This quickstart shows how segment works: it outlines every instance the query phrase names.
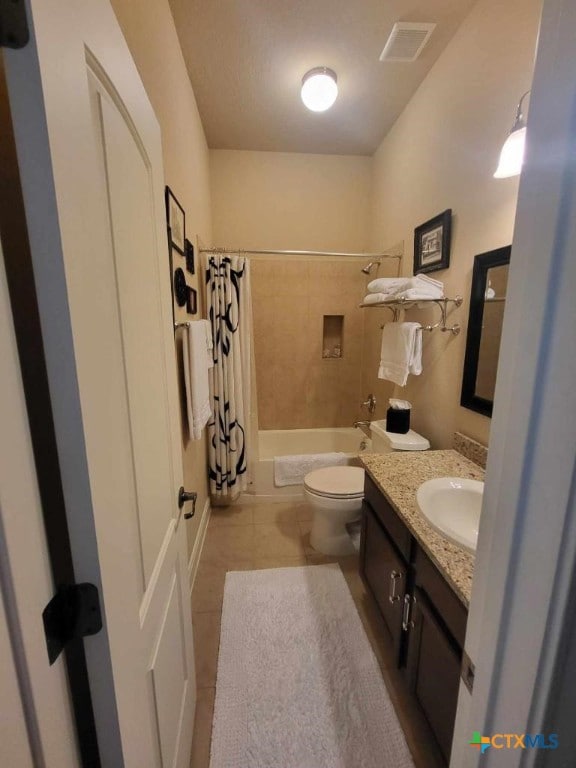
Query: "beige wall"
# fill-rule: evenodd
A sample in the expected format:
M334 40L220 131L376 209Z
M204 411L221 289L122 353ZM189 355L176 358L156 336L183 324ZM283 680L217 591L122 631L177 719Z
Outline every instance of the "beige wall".
M186 235L193 244L198 236L206 243L212 239L209 176L209 154L194 95L183 59L168 0L156 0L146 3L137 3L132 0L112 0L112 4L161 127L162 135L164 168L166 182L175 193L186 212ZM185 488L199 492L197 517L187 523L189 550L194 544L202 509L207 497L206 447L205 439L191 442L183 434L184 472ZM195 276L187 275L188 283L198 290L198 269ZM186 310L177 309L177 318L186 319ZM179 368L181 373L181 350L178 348ZM168 269L168 253L165 267Z
M360 260L272 257L252 260L255 353L256 361L259 422L262 429L347 426L360 417L363 313L358 307L367 280L360 270L363 264ZM368 232L371 183L371 159L363 157L216 150L210 152L214 232L214 245L247 248L364 251ZM343 352L341 359L323 359L323 315L344 315Z
M370 210L371 159L366 157L221 150L210 150L210 162L214 245L225 245L230 247L316 250L364 250L367 242Z
M473 255L511 243L518 185L517 179L497 180L492 178L501 146L513 120L516 106L521 94L530 87L541 0L479 0L377 151L374 162L371 246L404 240L407 246L402 273L412 274L413 229L448 207L453 209L453 231L450 269L432 274L446 283L446 296L463 295L465 304L451 316L463 327L458 338L436 331L424 336L424 369L421 377L411 377L406 389L395 388L397 393L413 402L413 427L431 439L433 447L449 447L456 428L486 444L489 438L490 420L459 406ZM374 390L382 395L378 415L384 415L384 400L391 386L375 379L379 317L370 311L366 356ZM411 312L407 318L420 320L435 317L434 313Z

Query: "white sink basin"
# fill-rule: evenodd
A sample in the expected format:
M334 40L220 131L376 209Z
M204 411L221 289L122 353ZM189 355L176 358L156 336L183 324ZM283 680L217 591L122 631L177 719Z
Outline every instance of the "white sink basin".
M454 543L471 552L476 551L484 482L454 477L445 477L431 480L424 483L419 487L416 494L417 504L421 512L434 529Z

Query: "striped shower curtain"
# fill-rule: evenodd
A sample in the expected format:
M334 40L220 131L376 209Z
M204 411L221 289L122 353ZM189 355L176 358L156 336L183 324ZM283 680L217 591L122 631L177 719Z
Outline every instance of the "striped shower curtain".
M208 424L209 482L210 495L217 501L233 501L248 485L248 470L250 434L252 321L249 262L247 258L233 255L208 254L206 266L206 301L207 315L212 329L214 367L210 369L210 393L213 417Z

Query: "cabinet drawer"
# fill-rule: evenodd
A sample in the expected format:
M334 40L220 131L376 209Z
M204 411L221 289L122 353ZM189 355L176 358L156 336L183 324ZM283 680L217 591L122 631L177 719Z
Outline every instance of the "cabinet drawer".
M460 674L460 655L455 647L452 639L439 622L425 595L420 589L416 588L413 597L412 625L408 647L407 670L409 686L429 722L445 760L449 763L458 696Z
M372 479L366 474L365 479L364 498L369 503L391 539L404 559L409 563L411 558L412 537L409 530L386 500Z
M389 538L368 504L363 503L362 535L362 556L361 567L362 575L378 606L392 639L395 661L399 664L402 642L402 617L405 595L407 588L407 566L398 555Z
M421 547L417 545L414 563L416 575L415 580L416 586L420 587L426 594L449 631L460 648L464 648L465 633L468 613L465 607L452 590L431 560Z

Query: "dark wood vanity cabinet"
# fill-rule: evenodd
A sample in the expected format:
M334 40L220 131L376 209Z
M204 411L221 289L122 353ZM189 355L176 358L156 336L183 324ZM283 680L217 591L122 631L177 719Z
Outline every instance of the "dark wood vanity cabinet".
M360 568L363 579L373 595L389 633L398 667L402 669L409 688L425 715L447 764L449 760L458 695L462 651L466 629L467 611L430 559L371 479L367 475L363 508Z

